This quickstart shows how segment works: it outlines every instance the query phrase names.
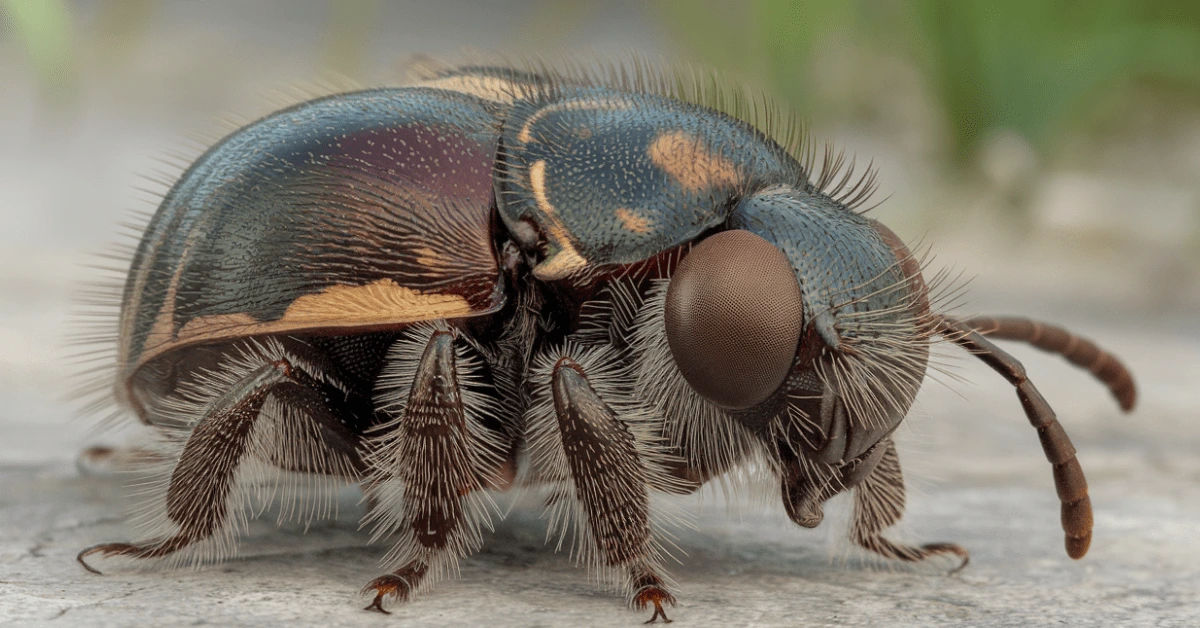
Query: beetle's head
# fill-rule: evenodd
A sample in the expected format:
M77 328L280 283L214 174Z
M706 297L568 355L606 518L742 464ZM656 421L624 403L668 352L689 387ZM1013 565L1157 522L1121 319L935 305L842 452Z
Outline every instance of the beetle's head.
M663 306L665 333L675 365L692 390L761 434L780 416L806 419L812 439L803 448L816 451L834 431L848 434L827 456L831 463L856 459L891 432L906 413L923 378L928 354L928 298L918 265L895 235L878 223L847 211L829 198L787 188L777 188L744 199L735 210L730 228L697 242L672 275ZM834 419L847 423L835 430Z

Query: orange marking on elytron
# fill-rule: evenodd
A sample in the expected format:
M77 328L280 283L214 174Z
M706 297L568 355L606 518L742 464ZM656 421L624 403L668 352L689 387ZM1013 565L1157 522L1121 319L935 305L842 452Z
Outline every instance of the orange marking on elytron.
M563 278L586 267L587 262L574 247L568 231L562 224L546 193L545 160L538 160L529 167L530 186L536 203L545 220L544 228L547 237L559 250L533 269L534 276L544 281L549 281Z
M632 232L640 234L645 234L651 232L651 221L645 217L637 215L633 211L626 208L616 208L615 213L616 217L620 220L624 228Z
M426 320L438 318L449 318L469 314L472 309L463 296L453 294L425 293L397 284L392 279L384 279L369 284L357 286L333 285L319 293L304 295L296 299L285 311L279 321L286 323L345 321L351 324L369 324L376 321L395 321L398 313L410 320Z
M558 111L581 111L588 110L617 111L631 108L631 104L624 99L614 98L600 98L568 101L545 106L534 113L526 120L516 138L523 143L529 143L535 140L532 135L532 127L545 116Z
M647 149L648 156L654 164L676 180L688 191L697 191L713 186L732 186L741 180L741 174L733 162L708 150L701 139L681 131L668 131L660 134L651 142Z
M490 101L511 104L522 94L531 90L530 86L495 77L483 76L451 76L420 81L412 85L418 87L427 87L471 95Z
M368 328L402 324L442 318L457 318L475 313L465 298L454 294L425 293L397 284L392 279L384 279L369 284L357 286L333 285L318 293L299 296L276 321L260 321L246 313L212 315L190 320L172 338L156 336L154 345L148 341L137 365L142 365L170 350L195 343L257 335L294 332L317 329Z

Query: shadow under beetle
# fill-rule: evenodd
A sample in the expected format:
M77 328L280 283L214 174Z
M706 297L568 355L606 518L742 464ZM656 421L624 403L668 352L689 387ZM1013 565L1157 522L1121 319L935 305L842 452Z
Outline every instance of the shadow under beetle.
M657 620L675 600L650 502L654 493L687 494L720 476L750 467L774 479L789 518L805 528L821 524L823 502L844 491L853 492L852 542L880 556L912 562L947 553L966 563L968 552L951 543L904 546L881 535L902 516L906 494L892 434L907 413L929 366L929 344L939 338L966 348L1013 384L1054 471L1068 556L1081 558L1091 542L1092 514L1083 472L1055 414L1016 361L986 338L1027 341L1092 371L1129 411L1136 400L1133 379L1115 357L1062 329L1024 319L952 318L936 312L919 263L891 230L853 210L872 188L869 177L855 181L829 152L819 177L811 153L772 139L772 132L697 102L722 100L716 87L654 72L640 64L601 75L481 66L431 68L413 86L338 94L286 108L228 135L192 164L167 193L137 246L120 301L116 397L161 436L161 486L147 501L148 540L95 545L78 557L99 556L198 562L231 556L254 496L284 500L283 516L329 505L311 494L322 478L361 484L368 499L364 524L393 542L384 575L366 585L373 610L455 573L459 559L477 550L496 510L488 494L518 484L546 488L550 531Z

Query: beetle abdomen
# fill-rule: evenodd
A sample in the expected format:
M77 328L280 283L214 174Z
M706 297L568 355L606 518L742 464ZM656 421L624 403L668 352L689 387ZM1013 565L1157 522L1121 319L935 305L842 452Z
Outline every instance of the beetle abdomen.
M227 137L198 160L169 192L148 228L133 263L122 304L120 365L124 377L154 357L179 346L269 333L382 329L422 320L463 317L496 310L504 303L491 229L492 177L497 131L492 105L469 96L431 89L388 89L366 91L311 101L271 115Z

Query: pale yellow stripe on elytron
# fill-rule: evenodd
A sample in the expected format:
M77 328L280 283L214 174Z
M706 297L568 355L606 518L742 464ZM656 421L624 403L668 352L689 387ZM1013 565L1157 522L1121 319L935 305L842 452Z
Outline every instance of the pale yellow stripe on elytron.
M631 108L631 104L624 99L616 98L601 98L594 99L575 100L551 104L539 109L527 119L518 133L517 138L521 143L529 143L533 141L532 130L533 126L544 117L552 113L560 111L590 110L617 111Z
M572 242L569 232L563 225L547 195L546 190L545 160L538 160L529 167L530 186L536 203L544 218L545 224L541 226L545 229L547 238L559 249L552 257L537 265L533 270L533 274L539 279L546 281L561 279L587 267L587 261L578 252Z
M207 225L211 220L211 215L202 217L189 233L183 248L175 262L176 266L169 283L162 303L142 345L142 354L155 346L171 341L174 333L175 308L179 285L185 268L196 243L208 235ZM129 303L123 304L122 317L120 324L118 355L118 371L124 374L126 367L131 366L131 360L142 362L141 356L130 356L133 331L133 323L136 319L137 310L142 306L142 299L146 283L159 247L163 239L153 246L144 259L144 265L135 280ZM118 402L123 402L122 389L118 382L116 387Z

